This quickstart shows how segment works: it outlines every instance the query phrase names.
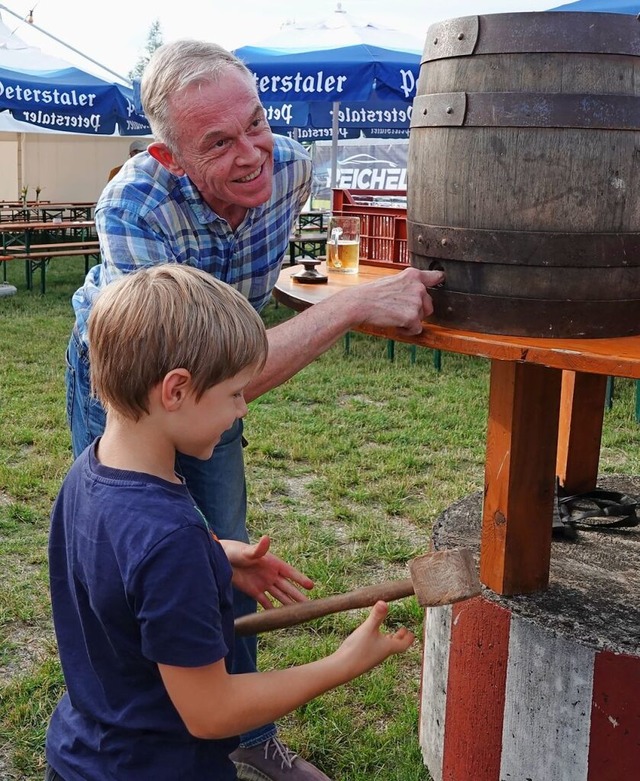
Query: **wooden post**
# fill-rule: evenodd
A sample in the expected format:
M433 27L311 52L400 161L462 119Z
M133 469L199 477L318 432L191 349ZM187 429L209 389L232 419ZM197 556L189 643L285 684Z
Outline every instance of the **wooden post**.
M480 566L480 581L499 594L509 595L543 590L548 584L559 411L562 371L541 366L493 359L491 366L491 375L485 473L485 485Z
M602 375L564 370L562 380L556 472L563 487L570 493L581 493L596 488L604 413L607 377Z

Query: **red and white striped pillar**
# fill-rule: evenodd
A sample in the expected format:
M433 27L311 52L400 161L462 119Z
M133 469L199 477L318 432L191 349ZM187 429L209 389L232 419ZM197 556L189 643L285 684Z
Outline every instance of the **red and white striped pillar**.
M435 781L631 781L640 778L640 658L589 646L544 624L518 615L512 608L482 596L451 606L426 609L420 728L420 742L425 763Z

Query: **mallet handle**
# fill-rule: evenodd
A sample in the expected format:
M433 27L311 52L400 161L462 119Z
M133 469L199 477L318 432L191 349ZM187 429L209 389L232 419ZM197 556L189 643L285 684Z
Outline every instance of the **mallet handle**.
M412 578L390 581L360 588L349 592L292 604L240 617L235 620L235 631L238 636L249 636L263 632L295 625L327 615L352 609L373 606L379 599L388 602L415 594Z

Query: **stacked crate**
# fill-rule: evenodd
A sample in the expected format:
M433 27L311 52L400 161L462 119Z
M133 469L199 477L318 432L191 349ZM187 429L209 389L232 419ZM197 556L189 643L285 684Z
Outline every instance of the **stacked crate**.
M409 265L409 255L407 247L406 204L406 191L370 190L351 190L335 187L332 198L332 214L356 216L360 217L361 223L360 250L360 263L378 265L393 267Z

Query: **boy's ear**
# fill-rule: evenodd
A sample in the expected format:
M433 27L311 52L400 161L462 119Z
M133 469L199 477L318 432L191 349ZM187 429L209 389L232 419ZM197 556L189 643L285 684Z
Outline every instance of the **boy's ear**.
M160 399L163 407L169 412L178 410L192 389L191 379L191 375L189 371L183 368L178 368L170 371L164 378L161 384L160 393Z
M158 142L154 142L149 145L148 150L149 154L171 173L177 176L183 176L185 173L184 169L178 164L169 148L164 143Z

